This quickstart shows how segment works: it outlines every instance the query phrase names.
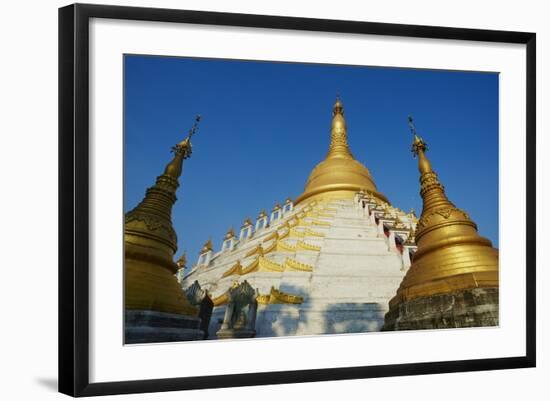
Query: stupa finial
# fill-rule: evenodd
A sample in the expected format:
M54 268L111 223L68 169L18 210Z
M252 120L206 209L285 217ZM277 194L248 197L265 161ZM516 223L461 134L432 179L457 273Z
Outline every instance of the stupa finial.
M331 127L331 141L327 158L340 158L353 159L347 140L347 128L344 116L344 109L343 104L339 96L337 96L333 109L333 117Z
M342 115L344 114L343 105L343 104L339 95L340 94L337 94L335 103L333 107L333 116L337 114L341 114Z
M411 131L413 135L417 135L416 127L415 127L412 115L410 113L408 116L408 124Z
M164 174L172 177L176 179L181 175L182 169L182 161L190 157L192 152L192 148L191 139L198 129L198 124L201 120L201 116L197 114L193 125L189 131L187 137L176 145L172 147L172 152L174 153L174 157L171 162L167 165L165 169Z
M427 145L422 138L418 135L415 124L414 123L412 115L408 115L408 124L412 134L413 134L413 142L411 150L414 156L417 157L420 151L424 152L428 150Z

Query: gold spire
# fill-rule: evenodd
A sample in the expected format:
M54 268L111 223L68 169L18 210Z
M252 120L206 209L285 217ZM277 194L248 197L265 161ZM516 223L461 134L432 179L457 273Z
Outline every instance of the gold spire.
M378 192L368 169L361 163L354 159L347 141L347 128L344 116L344 109L341 99L337 98L333 108L329 150L325 159L316 166L311 173L306 183L304 191L296 200L295 204L307 200L313 200L318 197L327 198L353 198L358 191L365 189L374 193L379 199L387 201L386 197Z
M425 154L427 147L426 143L418 136L409 117L414 136L412 151L418 158L418 167L420 174L420 194L423 200L423 209L415 231L415 241L418 247L411 266L398 289L397 294L390 302L390 308L396 307L397 303L420 297L443 294L480 287L499 287L498 250L492 247L491 242L477 233L477 227L465 211L458 208L447 198L444 189Z
M349 147L347 140L347 131L346 122L344 118L344 114L343 105L338 96L333 107L333 117L331 127L331 142L329 147L329 151L326 158L337 158L354 159Z
M186 267L187 261L186 252L185 250L177 261L176 263L178 267L179 268L181 269Z
M181 176L183 160L191 156L191 138L196 131L201 116L197 116L196 120L187 137L182 141L173 147L174 157L166 166L162 175L157 178L155 185L147 189L144 199L133 209L125 215L125 305L127 310L153 310L163 312L193 315L197 313L196 309L189 304L173 274L179 269L173 258L177 248L177 237L172 225L171 216L172 207L176 200L176 191L179 186L178 178Z
M230 227L226 234L224 238L225 240L233 238L236 236L233 227Z
M199 254L202 254L213 250L213 246L211 238L209 238L205 243L202 248Z
M187 137L179 143L172 148L172 150L175 154L175 156L171 162L165 167L164 175L171 177L177 180L181 174L182 170L182 160L189 158L191 156L192 150L191 142L190 141L192 136L196 133L201 116L197 114L194 124L190 130Z

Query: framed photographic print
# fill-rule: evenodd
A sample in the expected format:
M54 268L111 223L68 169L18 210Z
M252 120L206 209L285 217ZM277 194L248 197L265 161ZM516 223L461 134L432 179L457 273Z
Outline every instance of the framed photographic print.
M82 396L529 367L535 366L535 33L531 33L192 11L78 4L59 9L59 138L60 142L59 389L65 394Z

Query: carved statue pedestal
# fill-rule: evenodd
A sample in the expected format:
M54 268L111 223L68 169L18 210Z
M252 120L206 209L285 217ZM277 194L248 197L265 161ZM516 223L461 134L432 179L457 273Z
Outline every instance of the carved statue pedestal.
M204 337L204 333L200 328L201 318L176 314L144 310L127 310L125 313L125 344L184 341L195 340L202 340Z
M397 305L386 314L383 331L455 328L476 327L499 326L499 293L498 288L476 288L453 293L417 298Z

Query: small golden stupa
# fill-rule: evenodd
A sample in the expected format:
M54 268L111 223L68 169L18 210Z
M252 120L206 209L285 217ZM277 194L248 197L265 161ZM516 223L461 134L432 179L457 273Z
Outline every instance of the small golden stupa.
M179 184L178 179L181 175L183 160L188 158L191 154L191 136L196 132L199 115L194 125L189 133L188 137L173 147L174 156L172 160L166 167L162 175L157 178L155 185L147 189L144 199L132 210L125 215L125 305L126 311L151 311L193 316L197 315L198 309L190 304L174 275L180 267L174 261L174 256L177 249L177 237L171 221L171 209L177 199L175 194Z
M186 251L184 251L180 257L176 262L176 264L179 269L185 269L187 265L187 258Z
M361 163L355 159L350 150L347 140L347 130L343 105L338 97L333 107L333 117L331 127L331 140L328 153L324 160L313 169L306 183L304 191L296 200L295 205L305 200L312 201L319 198L327 199L336 198L346 198L353 199L356 193L363 189L375 194L381 201L389 202L383 194L379 193L368 169Z
M212 240L210 237L205 243L201 249L199 253L200 254L202 254L213 250L213 247Z
M226 234L225 233L224 240L226 240L231 239L236 237L235 231L234 231L233 227L230 227Z
M464 291L481 288L498 290L499 282L499 269L498 250L492 247L492 243L478 234L476 225L465 211L456 207L446 196L444 189L425 154L428 145L417 134L410 116L409 121L414 136L412 151L418 158L418 167L420 174L420 192L423 202L423 210L416 227L415 240L418 248L413 258L412 264L397 291L396 296L389 301L390 311L386 317L386 326L388 326L388 318L395 319L396 309L402 304L416 299L448 294L456 294Z

